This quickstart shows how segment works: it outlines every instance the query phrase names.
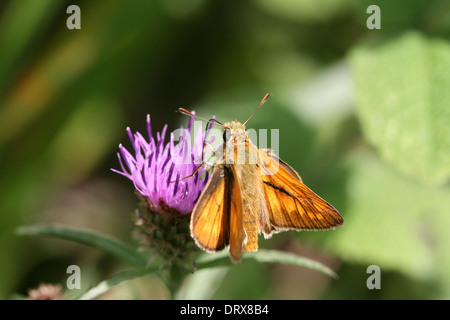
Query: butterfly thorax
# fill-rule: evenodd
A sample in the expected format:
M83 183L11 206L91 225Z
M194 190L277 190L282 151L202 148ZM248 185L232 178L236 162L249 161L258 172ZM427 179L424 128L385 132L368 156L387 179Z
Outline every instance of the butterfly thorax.
M245 129L245 126L236 120L235 121L229 122L224 125L226 129L223 136L224 142L224 159L227 164L241 164L239 165L251 164L255 165L256 163L253 158L251 150L251 143L248 137L248 133Z

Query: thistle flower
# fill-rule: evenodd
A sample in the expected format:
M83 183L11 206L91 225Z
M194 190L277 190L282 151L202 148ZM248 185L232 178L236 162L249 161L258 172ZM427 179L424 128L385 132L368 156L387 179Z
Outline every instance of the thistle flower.
M145 198L151 211L185 215L191 213L200 195L208 180L208 173L203 167L198 170L193 177L182 179L191 175L202 162L202 156L204 143L212 124L210 124L204 132L200 127L191 147L191 134L194 118L191 116L187 130L181 127L179 131L171 132L169 141L165 144L165 138L167 130L166 124L161 133L157 132L156 139L152 135L150 116L148 114L147 119L148 142L139 131L133 135L129 127L127 132L133 147L134 155L121 145L119 145L120 152L117 153L121 168L121 171L113 169L111 170L126 177L132 181L138 193ZM180 133L179 142L175 146L175 137L176 133Z
M209 176L204 167L198 168L202 164L203 148L212 124L210 124L205 131L200 127L191 145L191 135L193 128L194 117L191 117L187 129L181 128L170 133L170 140L165 144L165 138L167 131L167 125L164 126L162 131L156 134L156 140L152 133L150 117L148 114L147 119L148 142L138 131L134 135L128 127L127 132L133 148L133 154L120 144L118 155L121 170L110 169L124 176L132 181L138 194L143 200L135 213L135 235L140 243L140 250L152 252L151 260L158 256L162 258L161 266L168 265L171 269L181 266L185 269L192 269L194 264L191 254L199 251L191 237L189 227L189 216L207 183ZM175 139L179 135L179 142L175 145ZM208 143L212 143L212 138Z

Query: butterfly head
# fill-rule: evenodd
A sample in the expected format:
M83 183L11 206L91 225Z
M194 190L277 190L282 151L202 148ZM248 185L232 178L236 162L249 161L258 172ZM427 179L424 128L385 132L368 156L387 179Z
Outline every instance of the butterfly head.
M248 134L245 129L245 126L247 123L264 103L265 103L270 96L268 92L262 100L259 105L249 118L243 123L241 123L237 120L233 121L223 124L218 121L214 119L206 120L197 116L191 112L183 108L179 108L178 112L198 119L209 123L218 125L224 128L223 139L225 143L231 140L235 143L242 143L246 141L248 137Z
M247 136L247 133L245 129L245 125L235 120L236 121L229 122L224 124L224 130L225 128L223 135L224 142L228 142L232 139L236 142L243 142Z

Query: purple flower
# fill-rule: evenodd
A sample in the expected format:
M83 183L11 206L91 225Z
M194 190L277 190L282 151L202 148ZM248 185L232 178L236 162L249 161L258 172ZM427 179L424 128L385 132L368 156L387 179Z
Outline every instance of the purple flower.
M119 145L118 159L122 170L110 169L132 180L136 189L147 201L151 210L155 212L160 212L180 214L187 214L191 213L197 201L209 178L208 172L202 167L196 172L194 176L190 177L201 164L204 143L212 124L204 131L201 126L191 146L191 134L194 118L191 116L187 130L182 128L170 133L170 141L165 143L167 124L163 128L161 135L158 131L155 139L152 134L150 116L148 114L147 119L148 142L138 131L133 135L129 127L127 130L133 149L131 153L123 146ZM175 144L176 134L179 134L179 141Z

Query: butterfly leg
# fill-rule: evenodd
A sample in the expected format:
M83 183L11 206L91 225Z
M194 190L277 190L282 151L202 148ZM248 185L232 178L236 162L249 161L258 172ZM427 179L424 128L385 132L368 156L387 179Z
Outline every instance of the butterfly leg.
M179 181L184 180L188 178L193 177L198 171L206 162L202 162L195 170L192 174L180 179L179 180ZM175 182L177 181L168 181L171 183Z
M202 162L203 160L203 156L205 153L206 146L207 148L208 146L211 150L212 155L215 156L216 150L211 144L205 141L204 144L202 154Z
M179 180L179 181L184 180L188 178L192 177L198 172L200 168L206 164L206 165L210 166L212 165L208 163L210 162L205 161L204 162L202 158L202 163L196 168L192 174L187 176L180 179ZM202 156L203 159L203 155L207 146L210 147L214 155L216 151L208 142L205 142L203 147ZM177 181L169 181L169 183L173 183Z
M213 167L215 162L213 162L207 161L210 160L212 158L217 158L217 149L215 148L209 143L205 141L204 144L202 156L202 163L206 164L207 171L208 170L209 170ZM206 147L209 147L211 151L211 155L208 159L206 162L203 157L205 155L205 151Z

